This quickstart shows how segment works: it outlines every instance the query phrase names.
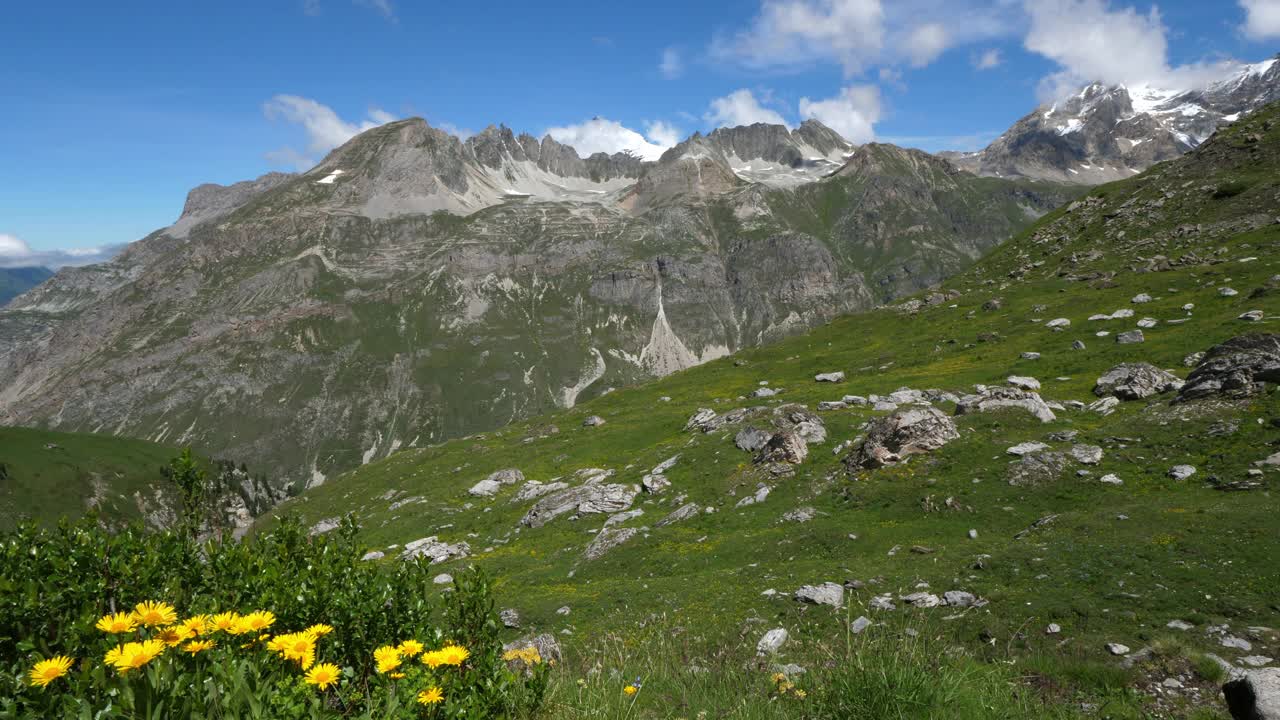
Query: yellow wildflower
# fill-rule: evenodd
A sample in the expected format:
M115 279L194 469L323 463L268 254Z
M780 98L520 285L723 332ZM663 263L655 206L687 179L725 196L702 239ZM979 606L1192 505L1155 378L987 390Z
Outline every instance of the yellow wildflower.
M455 645L449 645L438 651L440 654L441 664L457 666L462 664L470 655L468 649Z
M73 662L72 658L65 656L56 656L45 660L37 662L29 672L29 681L32 686L44 688L52 682L66 674Z
M795 689L794 694L798 699L802 699L806 698L807 694L804 690L800 689Z
M238 627L242 628L241 632L260 632L268 628L275 623L276 619L273 613L269 611L255 611L242 617Z
M202 635L209 631L211 626L211 621L210 616L202 614L185 619L180 624L182 628L189 632L191 637L197 637Z
M136 629L137 621L130 613L118 613L105 615L97 621L95 627L102 632L110 634L120 634L132 632Z
M316 638L322 637L333 632L333 626L321 623L319 624L314 624L306 629L304 632Z
M172 647L176 646L192 638L193 634L183 626L178 625L163 628L158 631L155 637L164 642L167 646Z
M231 633L238 624L240 619L239 613L233 612L225 612L214 615L211 621L212 630Z
M423 652L424 648L423 644L415 639L409 639L402 642L398 647L401 654L406 657L415 657Z
M312 668L305 677L305 683L317 686L318 689L324 690L338 682L340 675L339 667L331 663L322 663Z
M388 675L392 679L402 679L406 676L404 672L393 672Z
M638 688L633 685L627 685L623 690L624 693L629 696L634 696L638 692Z
M163 602L145 601L137 605L133 612L133 617L139 624L150 627L170 625L176 622L177 618L176 610L172 605Z
M164 642L158 639L153 639L140 642L131 642L119 647L114 650L114 662L112 663L121 674L125 674L130 670L141 668L163 652L165 648ZM113 656L110 651L108 657Z
M384 646L377 648L374 652L374 658L377 664L377 673L384 674L393 671L400 667L401 663L401 656L399 648L390 646Z
M503 660L508 662L519 661L527 665L535 665L541 663L541 659L539 651L534 647L530 646L519 649L512 649L505 652L503 656Z
M442 655L440 650L434 650L436 651L422 652L420 659L422 663L430 668L435 669L444 663Z
M435 705L443 700L443 693L439 687L433 686L419 693L417 697L417 702L425 706Z
M279 653L286 659L298 662L302 669L308 669L314 662L314 657L316 646L316 641L314 637L305 632L300 632L275 636L268 644L268 648Z
M182 648L183 651L193 655L215 647L216 643L211 640L193 640L186 643Z

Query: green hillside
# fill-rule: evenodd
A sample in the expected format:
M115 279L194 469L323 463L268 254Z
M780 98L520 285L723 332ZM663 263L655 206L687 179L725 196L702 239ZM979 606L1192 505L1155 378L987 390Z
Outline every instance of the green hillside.
M78 517L92 506L109 519L142 519L142 508L152 502L157 488L164 488L162 471L180 451L174 447L114 436L82 433L64 433L37 429L0 427L0 527L11 528L24 518L52 524L62 517Z
M1275 511L1276 469L1258 462L1280 450L1280 398L1273 390L1239 398L1220 395L1173 404L1173 391L1117 404L1108 415L1088 408L1097 379L1119 363L1147 362L1186 378L1189 356L1243 333L1276 332L1280 303L1280 112L1274 107L1241 121L1185 157L1100 189L1048 216L937 291L911 303L838 319L809 333L585 402L573 409L429 448L402 451L308 492L278 508L313 523L351 513L368 548L393 558L407 542L426 537L470 545L470 558L441 563L441 573L475 562L495 578L500 605L520 611L521 630L555 633L564 645L570 670L592 680L558 689L562 717L623 717L588 709L601 678L646 678L632 717L792 717L803 712L775 702L747 711L720 680L740 682L743 666L766 673L776 661L818 670L862 646L915 653L937 664L958 657L1004 674L1048 709L1026 716L1223 717L1213 653L1239 665L1245 657L1279 657L1280 537ZM1004 386L1009 376L1035 377L1056 418L1043 423L1022 409L953 415L959 438L900 464L870 471L844 462L866 435L865 424L890 413L866 405L817 410L819 401L938 388L931 405L949 416L976 384ZM581 485L589 467L614 472L604 483L633 485L673 456L664 491L638 494L630 508L644 511L609 528L638 530L597 560L583 556L608 515L567 513L535 528L520 524L535 501L513 501L522 484L503 486L494 497L474 497L467 490L499 469L518 468L527 480ZM827 435L800 464L760 463L734 445L739 430L773 424L797 403L819 417ZM956 590L987 601L980 607L908 607L903 596ZM799 603L792 592L826 582L845 583L844 610ZM791 632L776 660L753 660L757 640L775 626ZM706 432L685 427L702 408L723 416L741 407L746 417ZM1007 450L1026 441L1046 444L1024 463ZM1085 445L1102 449L1097 465L1077 461L1071 451ZM875 624L854 639L848 622L863 615ZM815 374L844 371L842 383L815 383ZM873 610L872 598L889 594L896 610ZM659 525L674 510L693 505L686 519ZM1144 341L1125 345L1117 336L1141 328ZM1170 477L1175 464L1196 467L1189 479ZM763 485L771 489L758 503L739 505ZM1126 645L1124 664L1105 644ZM777 396L750 397L765 382ZM1047 325L1060 317L1071 322L1059 332ZM1257 309L1262 320L1239 319Z

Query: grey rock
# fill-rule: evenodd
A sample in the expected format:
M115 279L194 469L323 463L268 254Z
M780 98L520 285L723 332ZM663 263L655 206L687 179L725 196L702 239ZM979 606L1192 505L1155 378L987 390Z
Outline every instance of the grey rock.
M869 404L868 400L866 397L855 395L846 395L842 398L842 402L849 406L864 406Z
M1106 396L1088 405L1087 408L1089 411L1097 413L1104 416L1112 414L1117 406L1121 403L1120 399L1114 396Z
M850 623L850 630L852 634L860 634L873 624L866 616L860 616Z
M1247 652L1252 650L1252 644L1247 640L1233 636L1225 636L1219 639L1220 646L1242 650Z
M1104 454L1102 448L1098 446L1083 444L1076 444L1070 450L1070 454L1076 461L1086 465L1097 465L1102 459Z
M803 506L788 512L783 515L783 520L789 522L803 523L811 521L816 515L816 509L810 506Z
M922 591L898 597L900 600L909 605L920 608L929 608L936 607L942 604L942 600L936 595Z
M1137 304L1144 303L1148 303L1152 301L1152 296L1146 293L1140 293L1132 298L1130 302Z
M1114 474L1106 474L1099 479L1101 483L1112 485L1122 485L1124 481Z
M675 466L680 457L680 454L676 454L659 463L649 472L652 474L659 475L663 474L668 470Z
M1039 352L1025 351L1020 354L1020 359L1031 360L1038 360L1041 356Z
M1144 342L1145 338L1141 330L1133 330L1120 333L1116 335L1116 342L1119 344L1134 344Z
M664 527L697 516L700 512L699 506L695 503L689 503L682 506L657 522L654 527Z
M547 495L534 504L522 519L521 524L533 528L541 527L554 518L572 512L583 514L611 514L629 509L641 490L637 486L616 484L594 484L561 490Z
M645 492L649 494L660 494L671 486L671 482L663 475L647 474L642 478L642 486Z
M1038 391L1042 388L1039 381L1032 377L1014 375L1007 378L1007 383L1012 386L1027 391Z
M1235 289L1228 287L1223 287L1218 290L1219 295L1223 297L1233 297L1239 294Z
M1121 656L1131 652L1129 647L1119 643L1107 643L1106 648L1110 654L1117 656Z
M798 433L785 431L773 434L754 460L758 463L774 462L792 464L802 464L807 457L808 453L807 441Z
M974 605L977 601L976 596L971 593L964 591L953 591L944 591L943 598L946 605L954 607L969 607Z
M1253 322L1258 322L1263 320L1264 314L1262 310L1250 310L1238 316L1238 319Z
M1028 441L1007 448L1006 452L1007 454L1021 457L1030 453L1037 452L1049 449L1048 445L1040 442Z
M607 422L601 417L597 415L593 415L584 419L583 424L586 427L599 427Z
M1254 667L1262 667L1268 665L1273 662L1273 658L1267 656L1255 655L1241 657L1239 660L1242 664Z
M734 507L739 508L744 507L762 502L767 498L771 491L771 487L761 483L754 494L741 498Z
M896 605L894 603L891 595L885 594L876 596L869 601L868 606L870 609L892 611L896 609Z
M585 550L584 557L588 560L596 560L615 548L634 538L641 530L637 528L606 528L599 532Z
M371 551L364 554L361 558L362 561L373 561L382 559L385 557L385 553L378 551Z
M451 575L443 573L433 577L433 583L437 585L443 585L452 584L454 579Z
M1028 453L1022 456L1020 460L1010 463L1007 478L1008 483L1013 486L1022 487L1034 486L1054 481L1059 478L1066 468L1067 464L1066 456L1060 452L1046 451Z
M611 527L615 525L624 523L637 517L643 516L645 513L642 508L637 508L631 510L611 515L605 520L604 527Z
M755 453L762 449L767 443L771 434L754 427L749 426L741 429L736 435L734 441L736 446L743 451Z
M1145 362L1118 364L1099 377L1093 390L1094 394L1100 397L1113 395L1123 400L1135 400L1142 399L1173 390L1179 390L1183 385L1183 381L1172 374Z
M1061 626L1056 623L1050 623L1045 630L1046 634L1053 635L1061 633Z
M553 662L558 663L563 660L562 650L556 638L550 634L541 634L503 644L504 651L532 648L536 649L544 662Z
M521 619L517 610L513 608L508 608L500 611L499 617L504 627L511 629L517 629L521 627Z
M312 536L328 533L341 526L341 517L332 517L318 521L309 529L308 534Z
M815 382L822 382L835 383L844 382L845 378L845 373L841 371L834 371L815 375Z
M430 536L406 543L400 555L401 559L406 560L417 558L427 558L431 564L438 563L457 558L464 558L470 555L470 545L464 541L452 544L439 541L436 536Z
M564 482L556 482L544 483L532 480L526 482L517 492L512 501L518 503L536 499L550 493L565 489L570 486Z
M568 616L571 612L571 606L562 606L555 611L557 615L562 616Z
M775 389L767 387L759 387L752 392L751 396L755 398L765 398L777 395L779 391Z
M1073 350L1082 350L1086 349L1086 345L1082 340L1078 340L1073 341L1071 346Z
M912 455L934 451L960 436L953 422L943 412L931 407L914 407L896 411L892 414L872 420L862 444L844 460L846 467L872 469L904 462Z
M1249 334L1235 337L1211 348L1199 364L1190 374L1178 397L1179 401L1191 400L1215 396L1238 398L1251 396L1261 392L1265 382L1280 383L1280 334Z
M1280 720L1280 668L1267 668L1256 670L1248 670L1224 684L1223 693L1232 716L1236 720Z
M1045 324L1045 327L1053 329L1070 327L1071 321L1066 318L1056 318Z
M827 605L838 609L843 606L844 590L842 585L830 582L825 582L820 585L814 586L807 585L800 588L794 593L794 598L799 601L808 604Z
M990 387L979 393L962 397L957 401L956 415L996 411L1012 408L1023 410L1030 413L1043 422L1051 422L1057 418L1052 410L1037 393L1010 387Z
M817 406L817 409L821 411L830 411L846 409L848 406L844 401L820 401Z
M787 630L783 628L776 628L767 632L757 643L757 654L762 656L776 654L783 644L788 640L789 634Z
M477 483L467 491L469 494L476 497L491 497L497 494L501 489L502 485L495 481L486 479Z
M1184 480L1196 474L1197 470L1194 466L1182 464L1172 467L1168 473L1170 477L1176 480Z
M1203 350L1198 352L1192 353L1184 357L1183 361L1183 365L1187 367L1194 367L1202 361L1206 354Z
M1195 625L1184 621L1175 619L1166 624L1166 628L1184 631L1188 631L1194 629Z

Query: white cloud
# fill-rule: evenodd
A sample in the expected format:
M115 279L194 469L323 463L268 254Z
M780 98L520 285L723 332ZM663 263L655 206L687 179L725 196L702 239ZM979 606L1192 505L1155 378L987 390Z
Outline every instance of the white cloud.
M799 0L762 0L760 12L744 30L714 40L710 56L758 69L798 69L817 63L836 63L849 75L856 75L873 66L907 64L922 68L953 47L1014 33L1021 19L1008 11L1013 0Z
M357 4L366 6L371 8L378 12L388 19L394 21L396 18L395 10L391 0L356 0Z
M302 126L307 136L307 146L304 152L287 147L268 153L266 158L273 163L292 165L300 170L308 169L315 164L315 158L340 145L360 133L396 119L393 115L377 108L369 109L368 119L355 123L344 121L333 109L314 100L298 96L282 94L275 96L263 106L264 114L273 121L278 119Z
M1031 25L1024 42L1026 49L1044 56L1059 64L1063 70L1041 80L1041 99L1050 100L1073 92L1083 85L1094 81L1109 84L1148 84L1172 88L1195 86L1222 77L1229 65L1225 63L1197 63L1173 67L1168 62L1167 30L1156 6L1144 14L1132 7L1112 8L1108 0L1023 0Z
M654 121L646 124L645 131L646 136L655 144L669 147L678 144L682 138L682 134L680 130L671 124L664 121Z
M1246 21L1242 29L1247 37L1251 39L1261 41L1280 37L1280 0L1239 0L1240 5L1246 14Z
M573 147L582 158L598 152L612 153L629 151L646 160L656 160L672 145L662 142L670 137L657 137L652 131L656 125L666 125L660 123L650 124L650 135L648 139L640 133L624 126L619 122L597 117L579 124L548 128L545 132L559 142Z
M475 135L475 131L468 128L462 128L447 122L437 122L434 126L464 141L469 138Z
M879 88L873 85L853 85L843 89L834 97L822 100L811 100L806 97L800 99L799 106L800 116L805 119L814 118L839 133L850 142L860 144L875 139L874 125L881 117L881 102Z
M660 71L665 78L670 79L678 78L683 72L683 60L679 49L669 47L663 50L659 66Z
M0 233L0 268L29 267L39 266L55 269L66 266L77 266L88 265L107 261L120 252L126 245L120 244L89 248L76 248L64 250L34 250L23 240L13 235Z
M1001 50L997 49L989 49L974 56L972 62L974 67L978 70L987 70L995 68L1002 64Z
M711 101L709 111L703 116L706 121L717 127L730 127L762 123L787 125L785 119L777 112L761 105L752 92L747 89L740 89L728 95Z
M906 35L904 47L909 60L913 67L923 67L931 63L948 48L949 34L941 24L935 23L928 23L911 29Z

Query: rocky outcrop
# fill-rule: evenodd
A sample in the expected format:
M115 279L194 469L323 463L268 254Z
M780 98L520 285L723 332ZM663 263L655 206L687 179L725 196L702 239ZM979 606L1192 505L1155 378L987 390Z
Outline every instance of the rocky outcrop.
M617 484L591 484L559 491L546 496L533 505L522 519L520 524L532 528L541 527L556 517L572 512L580 514L611 514L628 510L640 492L638 486Z
M1215 396L1222 396L1234 398L1247 397L1262 392L1265 382L1280 383L1280 334L1251 334L1234 337L1209 349L1188 377L1178 396L1179 402Z
M980 387L977 393L961 397L957 403L956 411L957 415L1012 409L1024 410L1043 422L1050 422L1057 418L1052 410L1038 393L1013 387Z
M430 536L406 543L400 555L401 559L408 560L419 558L426 558L430 564L439 563L456 558L464 558L470 555L470 547L468 543L462 542L453 544L442 542L435 536Z
M898 410L889 415L872 420L863 443L844 460L848 469L873 469L905 462L911 455L931 452L960 437L955 425L947 415L933 407L914 407Z
M1223 693L1232 716L1236 720L1280 720L1280 668L1264 668L1264 669L1244 671L1223 685Z
M598 559L613 549L627 542L642 532L642 529L634 528L607 528L600 531L584 551L584 559L589 560Z
M1117 364L1098 379L1092 392L1099 397L1114 396L1124 400L1139 400L1172 390L1179 390L1183 385L1183 381L1176 376L1145 362Z

